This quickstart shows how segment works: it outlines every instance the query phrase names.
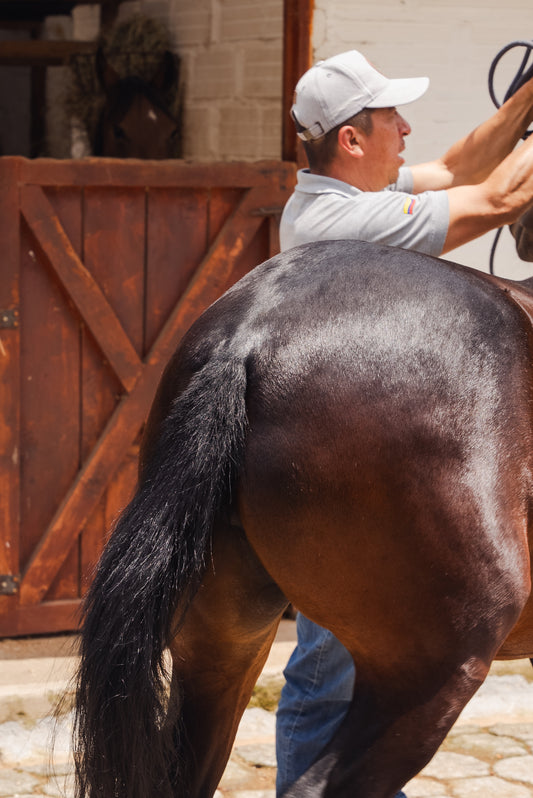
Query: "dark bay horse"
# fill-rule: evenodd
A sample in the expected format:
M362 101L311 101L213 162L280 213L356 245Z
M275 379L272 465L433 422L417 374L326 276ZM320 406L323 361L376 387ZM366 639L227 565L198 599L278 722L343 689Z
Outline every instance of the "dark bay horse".
M291 250L259 266L230 290L194 323L165 372L145 431L137 493L117 523L86 601L77 705L77 795L104 798L211 798L224 770L239 722L288 602L333 631L353 655L357 674L353 701L345 720L314 764L287 794L291 798L390 798L430 760L466 703L482 683L493 659L533 655L533 608L530 596L530 510L533 494L533 282L511 283L440 260L402 250L355 242L324 242ZM168 692L163 655L168 646L172 659L171 687Z
M519 256L523 261L533 262L533 206L521 216L517 222L510 227L512 233L516 241L516 249Z
M103 49L99 48L96 55L96 74L105 96L105 101L97 122L92 141L92 151L95 156L126 158L159 159L182 157L182 120L171 113L165 98L170 88L179 81L179 62L176 56L169 51L164 52L152 78L148 81L136 74L120 77L104 55Z

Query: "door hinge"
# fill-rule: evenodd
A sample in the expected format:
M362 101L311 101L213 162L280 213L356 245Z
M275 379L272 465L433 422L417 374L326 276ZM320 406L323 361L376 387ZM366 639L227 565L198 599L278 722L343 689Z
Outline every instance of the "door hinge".
M20 582L20 578L18 575L6 574L0 574L0 595L13 595L17 593L19 589Z
M19 327L19 311L17 307L0 310L0 329L13 329Z

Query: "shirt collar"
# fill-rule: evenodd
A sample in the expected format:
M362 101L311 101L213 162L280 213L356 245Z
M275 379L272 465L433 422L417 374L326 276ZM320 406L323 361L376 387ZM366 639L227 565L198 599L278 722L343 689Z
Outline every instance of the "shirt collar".
M351 196L355 196L361 194L361 190L343 181L328 176L313 174L307 169L300 169L297 174L297 183L296 190L305 193L313 194L322 193L336 193Z

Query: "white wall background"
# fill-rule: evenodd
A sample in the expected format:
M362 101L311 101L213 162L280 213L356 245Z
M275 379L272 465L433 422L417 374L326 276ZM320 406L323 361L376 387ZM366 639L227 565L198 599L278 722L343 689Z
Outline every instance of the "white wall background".
M316 60L350 48L360 49L382 72L391 77L429 75L431 83L429 91L421 100L402 109L413 130L407 141L406 161L410 164L430 160L444 153L449 145L463 136L494 111L488 92L487 81L490 64L502 47L517 39L533 40L533 4L528 0L443 0L315 0L313 35L313 52ZM494 272L515 279L533 276L533 265L522 262L515 255L514 242L508 230L504 230L497 251ZM447 255L449 259L487 270L493 233ZM521 59L521 54L506 56L497 72L497 87L503 83L502 96L508 84L508 74L513 73Z

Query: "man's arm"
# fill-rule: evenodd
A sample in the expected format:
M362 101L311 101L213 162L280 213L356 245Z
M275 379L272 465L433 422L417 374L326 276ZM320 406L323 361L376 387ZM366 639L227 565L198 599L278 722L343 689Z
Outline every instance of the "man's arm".
M485 180L513 149L527 128L533 121L533 79L523 85L493 116L451 147L443 157L433 161L411 167L414 184L414 194L427 190L436 190L477 184Z
M443 253L462 245L497 227L516 222L519 218L533 203L533 135L523 145L510 153L483 182L478 184L453 187L447 190L449 205L449 225Z

